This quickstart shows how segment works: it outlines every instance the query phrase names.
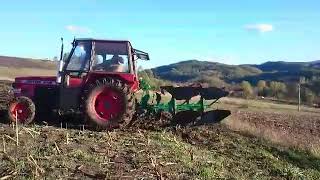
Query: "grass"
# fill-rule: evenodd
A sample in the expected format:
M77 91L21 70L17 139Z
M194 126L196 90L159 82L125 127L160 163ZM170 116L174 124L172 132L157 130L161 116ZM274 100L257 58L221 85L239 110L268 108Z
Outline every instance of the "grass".
M137 131L129 131L98 132L58 129L51 127L29 127L30 132L39 132L39 134L34 133L32 136L24 130L20 130L20 144L18 149L12 141L7 139L6 153L2 152L4 147L0 146L0 175L13 174L12 177L24 179L58 178L74 177L72 178L97 177L119 178L124 177L157 179L155 178L176 179L214 179L218 178L227 179L297 179L301 178L314 179L320 178L319 159L305 152L281 148L262 140L230 131L221 124L216 127L209 127L156 131L141 130ZM8 134L13 136L15 130L8 128L0 128L0 135ZM69 144L66 143L66 133L70 134ZM4 170L8 174L3 174Z
M224 97L226 98L222 98L219 102L219 105L223 107L224 106L230 106L242 108L250 108L257 109L270 110L293 111L298 111L298 107L297 105L281 104L265 101L259 100L244 99L228 97ZM306 106L301 106L301 112L315 112L320 113L320 109L310 107Z

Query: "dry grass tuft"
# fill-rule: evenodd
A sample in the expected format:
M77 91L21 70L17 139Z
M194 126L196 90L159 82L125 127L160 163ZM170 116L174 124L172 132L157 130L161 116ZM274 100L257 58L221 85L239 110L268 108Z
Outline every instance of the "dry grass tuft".
M241 113L237 113L232 116L227 118L224 122L227 126L227 127L231 129L248 135L262 138L271 142L285 147L305 150L314 155L320 157L320 138L313 135L315 134L311 134L312 130L306 130L303 126L297 127L285 126L288 125L285 120L282 122L273 122L276 123L272 125L272 122L263 122L263 117L260 116L261 119L256 122L252 122L252 121L245 118L241 118ZM287 117L284 114L282 117L283 118ZM281 123L287 124L283 126ZM300 129L300 133L296 131ZM267 126L264 124L268 124Z

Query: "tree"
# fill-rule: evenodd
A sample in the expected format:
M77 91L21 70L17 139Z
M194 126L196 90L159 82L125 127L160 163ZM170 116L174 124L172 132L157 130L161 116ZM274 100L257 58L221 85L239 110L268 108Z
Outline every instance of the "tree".
M316 97L315 95L311 90L306 88L302 88L302 100L304 101L309 105L313 105L314 102Z
M287 84L287 86L286 97L292 99L296 99L297 101L298 95L298 84L296 83L291 83Z
M272 81L270 84L270 90L272 94L273 97L281 98L280 97L284 95L282 94L286 92L286 85L284 83L280 82L278 82Z
M243 97L247 98L252 97L253 94L253 90L251 85L248 81L244 81L241 83L241 87L243 91Z
M54 56L52 60L54 61L58 61L58 57L56 56Z
M202 83L207 83L209 86L214 87L219 87L217 88L225 87L226 85L226 83L222 80L217 77L202 76L196 81Z
M160 86L169 85L171 85L171 82L156 78L153 73L152 70L149 69L145 70L140 66L138 68L138 74L139 78L141 78L145 80L153 89L159 90L160 88Z
M66 61L67 57L68 59L69 53L64 53L63 56L63 61Z
M317 81L313 81L311 84L310 90L312 90L315 94L320 95L320 80L315 80Z
M314 93L310 91L306 96L306 101L309 105L313 105L314 103L315 97Z
M267 85L266 86L266 81L262 80L259 80L257 85L258 91L258 95L261 96L265 96L266 93L265 92Z
M299 82L302 84L306 83L306 78L303 76L302 75L299 79Z
M270 90L273 97L276 96L277 90L278 92L277 82L272 81L271 83L270 81Z

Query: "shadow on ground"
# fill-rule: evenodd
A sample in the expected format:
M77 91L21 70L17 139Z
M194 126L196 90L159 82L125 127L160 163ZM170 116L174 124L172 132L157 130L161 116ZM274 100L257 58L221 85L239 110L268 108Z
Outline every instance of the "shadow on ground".
M211 110L213 111L208 111L202 114L198 112L192 111L184 111L177 113L173 118L162 119L153 115L142 116L138 116L134 118L132 124L129 128L137 128L149 130L161 130L164 128L168 128L178 126L184 127L191 126L199 126L213 124L220 122L232 113L228 110ZM36 117L35 124L38 125L44 125L53 126L58 128L79 129L84 128L90 130L96 131L100 131L103 129L94 127L91 123L87 121L80 115L68 115L60 116L48 113L45 115L41 115L40 117ZM7 110L0 110L0 123L10 123L7 119Z
M189 125L194 126L198 126L211 124L218 123L220 122L231 114L231 111L227 110L210 110L212 111L208 111L202 114L198 112L192 111L185 111L177 113L174 117L170 125L173 126L180 125L185 126Z
M79 115L69 115L61 116L55 115L53 112L52 114L48 113L47 115L41 115L41 117L36 117L35 121L29 125L31 125L34 124L42 126L51 126L59 128L78 129L85 127L86 128L92 130L95 130L91 128L91 129L89 127ZM7 110L5 109L1 109L0 112L0 123L9 124L11 123L9 119L8 120Z
M269 151L274 154L275 154L284 159L284 160L296 165L297 166L300 168L305 169L311 169L320 170L320 158L317 157L306 152L302 152L297 150L291 150L291 149L283 151L279 150L278 148L272 147Z

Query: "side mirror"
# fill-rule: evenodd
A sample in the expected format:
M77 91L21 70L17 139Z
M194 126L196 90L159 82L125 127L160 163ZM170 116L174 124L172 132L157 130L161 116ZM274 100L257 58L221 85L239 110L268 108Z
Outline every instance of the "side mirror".
M137 54L137 57L142 60L150 60L149 55L147 54Z
M134 50L134 54L136 55L138 59L145 60L150 60L149 55L148 53L135 49Z

